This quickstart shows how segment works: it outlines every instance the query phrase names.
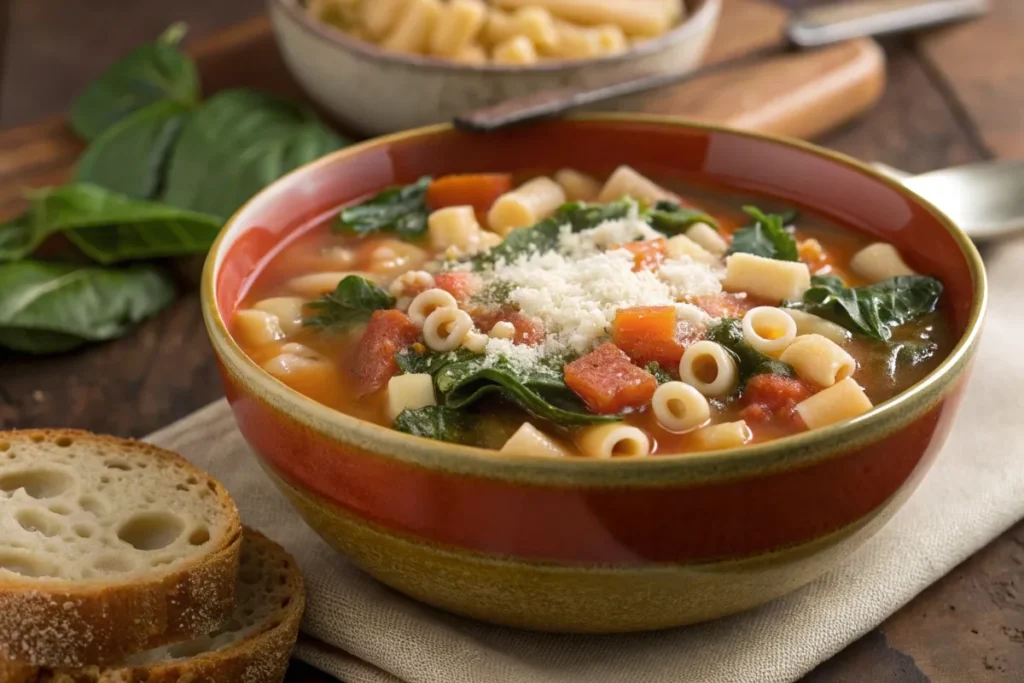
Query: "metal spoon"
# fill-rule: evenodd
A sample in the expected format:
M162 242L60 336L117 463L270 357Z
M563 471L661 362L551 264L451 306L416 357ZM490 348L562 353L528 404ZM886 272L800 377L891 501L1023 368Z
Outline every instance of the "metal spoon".
M1024 160L985 162L939 170L919 175L913 175L882 164L872 164L877 170L901 182L907 187L933 204L949 217L974 240L981 241L994 239L1024 230Z

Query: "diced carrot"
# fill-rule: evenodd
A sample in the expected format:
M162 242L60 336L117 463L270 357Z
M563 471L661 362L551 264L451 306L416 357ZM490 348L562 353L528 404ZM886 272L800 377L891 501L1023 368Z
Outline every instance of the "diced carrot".
M354 370L360 396L369 394L382 389L399 370L395 357L396 353L409 346L418 339L420 332L405 314L396 310L378 310L373 313L366 330L357 347Z
M677 338L676 312L674 306L649 306L617 310L613 323L612 342L628 355L631 360L640 366L656 360L666 370L672 370L678 367L685 348Z
M634 272L645 269L652 269L658 265L665 258L667 251L667 240L663 238L657 238L657 239L628 243L621 245L617 248L625 249L634 255Z
M724 293L717 295L707 295L694 297L690 302L712 317L721 318L742 318L749 310L763 304L759 300L748 295L741 295Z
M462 302L468 301L470 297L478 291L481 284L478 277L472 273L464 272L447 272L434 275L435 286L451 294L457 301Z
M487 334L497 322L510 322L515 329L513 343L531 345L540 343L544 338L545 332L543 324L538 320L510 307L485 309L474 313L473 318L476 327Z
M427 191L426 201L431 210L452 206L472 206L482 223L485 219L486 215L493 203L502 195L510 191L513 187L511 175L506 174L467 174L443 176L431 182Z
M775 421L783 423L790 422L796 418L795 409L796 405L816 392L815 388L808 382L798 379L771 374L761 374L753 377L747 382L741 397L741 402L746 406L742 412L744 418L754 422L764 422Z
M649 403L658 385L653 375L631 363L627 355L613 343L605 343L594 351L566 365L564 369L565 380L570 389L580 397L591 411L600 414L614 414L630 408L637 408Z
M831 256L823 247L817 239L811 238L799 242L798 247L798 252L800 260L807 264L812 273L819 273L834 265Z

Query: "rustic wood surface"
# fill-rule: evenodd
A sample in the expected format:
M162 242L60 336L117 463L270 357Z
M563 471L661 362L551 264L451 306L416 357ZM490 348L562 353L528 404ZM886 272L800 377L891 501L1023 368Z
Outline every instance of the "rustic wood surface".
M918 38L886 41L888 90L870 114L819 140L824 144L857 156L917 172L998 156L1024 156L1024 40L1024 4L1019 0L993 0L993 15L972 24L945 29ZM146 434L222 395L195 296L185 296L170 310L125 339L52 358L0 357L0 427L69 426L136 436ZM884 623L809 675L804 683L1015 683L1024 679L1024 524L1020 523L937 583ZM154 35L174 20L186 20L198 37L262 12L259 0L180 0L173 2L106 0L6 0L0 22L0 129L62 113L83 84L145 36ZM327 683L331 680L297 663L289 682ZM52 149L39 148L40 159L52 161ZM5 149L0 146L0 176L5 168ZM254 62L248 67L256 77L263 65ZM788 0L786 5L807 4L807 0Z

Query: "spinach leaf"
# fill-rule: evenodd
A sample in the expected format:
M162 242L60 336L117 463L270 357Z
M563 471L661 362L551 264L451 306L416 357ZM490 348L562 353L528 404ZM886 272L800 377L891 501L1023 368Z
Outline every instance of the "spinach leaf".
M754 348L744 340L741 321L737 319L723 319L708 330L707 338L719 344L731 353L737 362L739 373L739 386L741 391L752 377L763 374L773 374L791 378L795 377L795 373L792 367L778 360L773 359Z
M157 195L162 183L163 173L170 151L192 107L190 104L172 100L164 100L137 111L105 130L86 150L78 162L74 176L74 181L93 183L136 199L148 199Z
M525 228L512 231L501 244L469 260L477 270L493 265L501 260L510 262L524 255L552 250L557 247L559 234L563 226L568 225L573 233L595 227L606 221L624 218L637 208L637 203L629 198L605 204L588 204L584 202L574 202L565 204L556 211L554 215L530 228Z
M170 204L224 218L229 217L252 196L286 173L345 145L347 141L326 127L305 107L262 93L245 90L233 90L216 94L188 118L171 153L166 175L163 199Z
M199 80L194 63L176 48L187 31L184 24L174 24L155 42L145 44L120 60L90 85L75 101L70 112L70 124L78 135L88 141L98 138L105 130L139 110L161 100L170 100L188 105L196 104L199 97Z
M747 253L776 260L799 261L798 248L794 237L785 227L795 219L795 213L783 214L765 214L754 206L744 206L744 211L754 219L753 223L736 231L728 253Z
M659 201L646 213L645 218L654 229L668 236L684 233L689 228L698 223L704 223L717 229L717 223L714 218L702 211L682 206L674 202L668 201Z
M393 231L404 239L414 239L424 234L427 229L427 219L430 212L426 202L427 189L433 179L424 177L413 184L388 188L363 203L343 209L336 224L336 229L363 235L379 231Z
M395 430L414 435L452 443L469 443L472 429L468 416L461 411L442 406L428 406L423 408L413 410L407 409L402 411L397 417L393 425Z
M158 270L142 266L126 269L104 269L66 264L29 261L0 265L0 346L30 353L50 353L68 350L88 341L106 340L121 336L134 324L157 313L173 300L175 292L170 280Z
M165 257L206 252L218 233L222 223L215 218L154 202L134 200L95 185L80 183L65 186L31 191L27 194L33 203L27 213L0 228L0 262L19 260L28 256L50 235L62 232L93 260L106 264L127 260Z
M443 353L430 351L418 354L415 350L408 349L398 352L395 357L397 363L402 374L426 374L435 375L444 365L454 362L462 362L477 357L472 352L461 348L454 351Z
M364 278L356 275L350 275L341 280L334 291L306 304L316 314L303 320L303 325L324 328L345 327L355 323L365 322L369 320L375 310L390 309L396 301L387 292Z
M656 361L651 361L643 368L649 373L653 375L657 381L659 385L664 384L673 380L672 375L662 367L660 363Z
M804 295L802 301L784 303L788 307L805 311L830 320L853 332L884 341L890 340L894 328L934 311L942 292L942 284L935 278L915 275L899 276L864 287L847 288L837 276L826 275L811 277L811 287Z

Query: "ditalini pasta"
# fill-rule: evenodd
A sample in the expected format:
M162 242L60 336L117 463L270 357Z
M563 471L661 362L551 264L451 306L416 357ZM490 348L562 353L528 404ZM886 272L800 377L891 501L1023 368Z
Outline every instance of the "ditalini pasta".
M498 457L597 459L651 457L742 448L856 418L928 375L953 346L943 306L941 282L909 271L891 245L870 245L820 217L759 208L763 199L688 189L624 165L607 177L570 166L527 176L481 173L421 179L346 208L327 225L314 225L282 240L282 248L259 268L230 322L230 332L255 363L279 381L332 408L413 435L488 449ZM469 46L487 43L503 27L517 27L500 41L527 41L541 52L522 28L528 21L543 22L554 6L518 8L463 25L481 6L468 0L443 7L434 50L454 51L454 33ZM388 35L405 30L412 4L395 18ZM594 36L600 26L573 26ZM552 24L560 31L566 22L556 14Z
M545 59L588 59L624 52L633 45L669 31L683 19L684 0L462 0L306 0L307 13L325 24L393 51L422 53L467 64L488 63L526 65Z

